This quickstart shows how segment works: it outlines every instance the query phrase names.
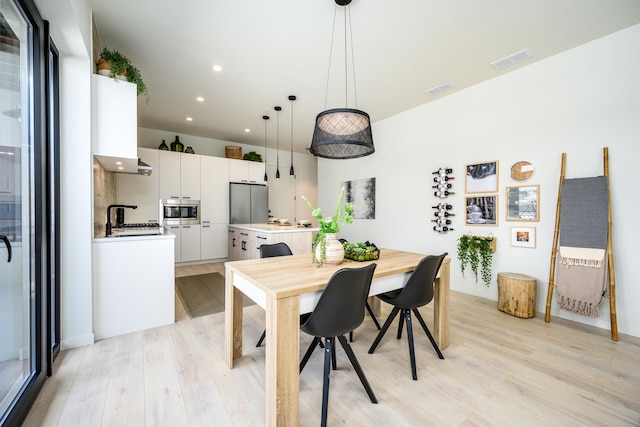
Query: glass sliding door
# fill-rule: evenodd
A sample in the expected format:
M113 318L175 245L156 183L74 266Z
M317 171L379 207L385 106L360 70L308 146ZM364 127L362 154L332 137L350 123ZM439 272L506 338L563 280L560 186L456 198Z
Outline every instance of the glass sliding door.
M43 186L47 181L41 172L44 168L42 121L44 107L41 88L44 77L42 70L42 23L31 3L24 0L0 0L0 424L12 424L23 416L44 378L42 319L48 312L43 309L43 288L48 239L43 232L46 228L46 191Z

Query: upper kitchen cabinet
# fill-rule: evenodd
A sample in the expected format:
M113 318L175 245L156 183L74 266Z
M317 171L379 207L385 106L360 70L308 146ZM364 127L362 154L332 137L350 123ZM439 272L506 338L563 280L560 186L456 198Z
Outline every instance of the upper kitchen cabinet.
M201 172L200 176L201 190L201 219L202 223L218 224L228 224L229 212L229 186L228 182L229 170L229 161L225 158L206 156L201 156Z
M184 198L196 200L200 200L200 158L203 157L199 155L159 150L159 191L160 199L177 199Z
M138 156L143 159L153 168L153 172L150 176L135 174L116 174L117 178L117 200L119 204L135 205L139 207L135 210L129 209L125 210L125 219L127 223L134 223L159 222L159 154L159 150L144 148L137 148Z
M243 160L229 159L229 182L245 182L267 184L264 180L265 167L264 163Z
M91 76L92 88L91 97L92 101L91 116L92 149L93 153L105 169L111 171L130 172L134 173L138 171L137 140L137 96L136 85L125 81L116 80L100 75L95 74Z
M201 159L203 156L192 154L184 153L180 155L180 180L181 198L196 200L200 200L201 196Z

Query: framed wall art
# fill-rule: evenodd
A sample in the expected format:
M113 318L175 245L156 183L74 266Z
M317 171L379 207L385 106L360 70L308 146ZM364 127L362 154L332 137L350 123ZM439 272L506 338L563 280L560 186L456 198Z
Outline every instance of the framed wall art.
M483 163L466 165L465 190L466 193L489 193L498 191L498 161L492 161Z
M522 221L539 222L539 185L530 185L528 186L522 186L506 187L506 195L507 201L506 205L507 221Z
M375 219L375 210L376 206L375 202L376 190L376 178L364 179L352 180L341 183L345 189L345 201L348 203L352 203L356 206L356 210L352 214L353 218L360 219Z
M511 227L511 246L515 247L532 248L536 247L536 227Z
M465 225L498 225L498 198L497 194L493 194L489 195L481 195L469 197L465 197L466 216L465 217Z

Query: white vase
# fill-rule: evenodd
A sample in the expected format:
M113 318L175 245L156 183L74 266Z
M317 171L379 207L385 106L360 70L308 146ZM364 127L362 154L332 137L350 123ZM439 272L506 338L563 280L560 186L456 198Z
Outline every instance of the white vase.
M326 233L324 236L324 248L322 243L320 243L316 246L315 255L316 261L322 263L322 255L323 249L325 254L324 259L324 263L332 265L337 265L342 263L344 259L344 249L342 243L337 238L335 233Z

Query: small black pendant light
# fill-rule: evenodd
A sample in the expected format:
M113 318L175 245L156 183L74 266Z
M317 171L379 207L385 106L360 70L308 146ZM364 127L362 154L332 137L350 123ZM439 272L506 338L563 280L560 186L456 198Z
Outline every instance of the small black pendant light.
M265 168L264 181L268 181L267 170L267 120L269 120L269 116L265 115L263 117L265 130L264 135L265 158Z
M296 101L296 96L292 95L291 94L288 98L291 102L291 161L290 172L290 176L294 176L295 174L293 163L293 126L294 122L293 107L294 101Z
M317 115L310 151L315 156L334 159L346 159L362 157L371 154L375 151L373 141L369 115L363 111L346 107L326 110ZM336 5L334 17L334 30L338 6L345 6L345 22L344 26L345 40L345 96L347 91L347 32L352 36L350 17L350 6L351 0L335 0ZM352 70L354 70L353 51L353 42L351 37ZM328 77L326 91L328 95L329 78ZM355 70L354 72L354 95L355 93ZM329 62L329 72L331 68L331 56ZM354 100L357 107L357 94ZM332 48L333 46L333 32L332 34ZM347 21L349 24L347 29Z
M277 147L276 151L277 157L277 158L276 179L280 179L279 162L279 119L280 111L283 109L279 106L275 106L274 109L277 113L277 133L276 131Z

